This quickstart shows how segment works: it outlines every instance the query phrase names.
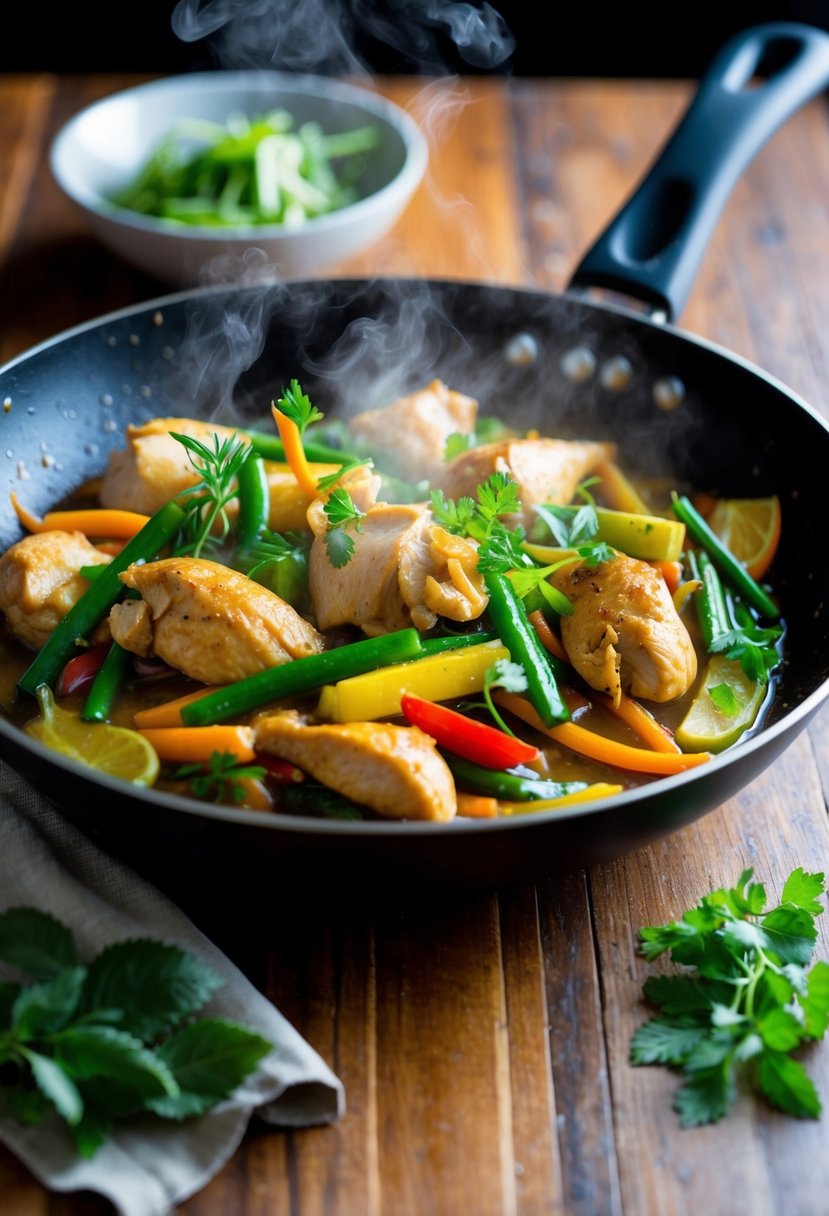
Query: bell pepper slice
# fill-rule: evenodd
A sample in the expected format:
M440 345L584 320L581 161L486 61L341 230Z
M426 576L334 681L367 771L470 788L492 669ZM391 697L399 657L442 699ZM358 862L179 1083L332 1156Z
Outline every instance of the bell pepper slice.
M404 716L411 725L418 727L435 740L438 746L485 767L496 769L505 769L535 760L539 754L538 748L489 725L468 717L457 711L407 692L401 697L401 708Z

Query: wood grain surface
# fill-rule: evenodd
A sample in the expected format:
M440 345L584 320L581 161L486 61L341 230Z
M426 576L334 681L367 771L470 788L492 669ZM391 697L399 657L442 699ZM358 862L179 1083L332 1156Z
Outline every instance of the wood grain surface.
M773 1113L744 1093L723 1124L682 1132L670 1105L678 1080L664 1068L632 1068L628 1059L631 1035L648 1014L640 995L649 967L636 952L638 927L668 921L750 865L775 895L793 866L828 872L829 721L824 712L773 766L729 803L662 841L602 865L530 887L460 896L431 892L381 908L309 898L299 906L279 902L277 874L272 897L252 901L230 881L226 892L182 887L171 894L293 1022L345 1082L348 1110L334 1127L284 1133L254 1125L224 1171L179 1209L188 1216L626 1216L824 1216L829 1210L829 1116L804 1122ZM364 255L334 269L336 274L410 274L495 281L562 291L577 261L635 184L688 102L692 86L683 82L497 79L426 81L395 78L379 82L383 92L411 109L428 134L431 159L426 179L395 229ZM680 323L766 369L822 411L829 414L829 123L824 99L817 99L789 121L757 156L728 203ZM132 77L0 77L0 362L71 325L168 290L121 264L97 245L49 177L47 147L59 124L87 102L132 82ZM99 1197L50 1195L10 1154L0 1151L0 1216L97 1216L109 1209ZM819 1043L803 1057L824 1101L829 1101L829 1048ZM819 956L826 958L829 930L822 926Z

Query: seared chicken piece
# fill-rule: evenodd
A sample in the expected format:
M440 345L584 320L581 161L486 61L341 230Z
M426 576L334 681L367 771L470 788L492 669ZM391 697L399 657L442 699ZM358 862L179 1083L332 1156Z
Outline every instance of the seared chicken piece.
M423 632L435 625L439 614L460 622L478 618L488 604L483 581L477 570L477 547L474 541L452 536L436 525L426 504L375 504L360 521L363 531L348 527L355 548L346 565L336 569L329 560L324 540L328 522L323 510L324 500L318 499L309 508L308 521L314 533L309 562L309 586L317 624L323 630L346 624L358 625L369 637L413 625Z
M697 670L697 658L693 643L675 608L663 576L644 561L620 555L591 569L580 563L561 568L550 581L573 602L573 614L561 616L562 641L572 665L592 688L609 694L617 706L623 692L652 702L668 702L683 695L693 683Z
M313 725L298 712L291 710L260 718L255 725L255 749L291 762L328 787L388 818L449 821L457 814L457 800L453 777L432 738L417 728L375 722Z
M364 442L387 463L391 464L400 477L413 482L438 476L445 470L444 451L447 438L453 433L472 434L477 418L478 402L472 398L450 389L438 378L421 390L400 398L388 407L363 412L350 420L349 429L356 438Z
M153 654L191 678L207 684L225 684L324 649L324 638L280 597L243 575L220 564L202 559L180 557L129 566L120 576L126 586L140 592L141 600L128 599L112 607L109 620L113 638L126 649L149 658Z
M127 449L111 452L99 495L102 506L125 509L151 514L182 491L196 484L200 478L189 459L187 449L170 435L171 431L196 439L212 448L214 434L220 441L237 435L236 429L194 419L165 417L153 419L139 426L127 426ZM275 531L297 530L305 527L305 514L312 499L301 489L288 466L266 461L270 500L268 526ZM321 477L337 470L337 465L313 465ZM238 508L233 501L227 509L231 516Z
M501 472L517 483L523 510L522 522L527 529L536 521L534 506L546 503L565 505L571 502L579 483L601 463L613 457L615 450L614 445L606 443L541 438L537 439L508 439L470 449L454 458L444 469L437 482L449 498L474 497L476 488L496 472Z
M0 559L0 607L13 634L28 646L38 649L44 645L55 628L90 585L79 572L82 567L108 564L112 558L94 547L82 533L55 530L29 535L12 545Z

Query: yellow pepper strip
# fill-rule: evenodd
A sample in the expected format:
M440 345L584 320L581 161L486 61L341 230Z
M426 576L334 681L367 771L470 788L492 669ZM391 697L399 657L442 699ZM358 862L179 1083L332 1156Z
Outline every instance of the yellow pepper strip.
M625 788L621 785L599 782L588 786L584 789L553 799L532 800L521 802L511 802L499 801L499 815L508 816L559 808L590 801L594 799L608 797L618 794Z
M495 701L526 723L571 750L612 767L655 775L672 775L711 760L711 754L707 752L688 754L677 752L662 752L634 747L603 737L572 722L568 722L546 729L532 706L527 701L515 694L507 693L499 689L492 694Z
M161 760L183 763L209 761L214 752L232 754L240 763L247 763L255 758L253 728L248 726L219 724L201 727L180 727L153 729L143 729L138 731L152 746Z
M316 480L337 471L340 465L323 463L309 463L308 468L314 483L314 491L310 493L298 483L296 476L286 463L265 461L268 484L269 502L268 525L270 530L279 532L307 530L307 511L310 504L318 495Z
M134 716L134 726L137 730L160 728L183 727L183 723L180 712L181 708L204 697L210 693L218 691L216 686L199 689L191 693L160 705L136 712Z
M509 658L509 651L497 640L418 659L342 680L321 690L317 711L319 717L336 722L368 721L401 715L401 696L406 691L432 701L442 701L465 697L483 690L485 672L499 660Z
M284 446L286 459L299 485L308 495L317 496L317 480L313 475L306 457L299 428L295 422L284 415L273 403L272 413Z
M648 507L621 469L613 461L604 461L597 467L596 474L601 480L601 487L602 493L612 507L618 510L640 514L648 514Z
M20 522L31 533L41 533L55 530L79 531L90 537L112 539L128 539L136 535L149 521L149 515L118 509L82 509L47 512L42 519L29 512L18 500L13 490L10 494L10 501Z

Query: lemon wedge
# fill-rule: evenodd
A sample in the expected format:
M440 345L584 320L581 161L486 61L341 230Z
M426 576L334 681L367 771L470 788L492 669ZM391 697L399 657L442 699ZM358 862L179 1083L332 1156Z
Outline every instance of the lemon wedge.
M712 655L709 660L703 681L685 717L675 731L675 741L685 753L706 751L718 753L733 745L755 721L768 691L768 686L751 681L737 661L728 659L721 655Z
M36 693L41 712L39 717L24 726L26 733L60 754L104 773L138 785L152 786L157 779L160 765L158 756L149 742L139 732L105 723L88 723L81 720L79 715L56 705L51 689L45 684L39 686Z

